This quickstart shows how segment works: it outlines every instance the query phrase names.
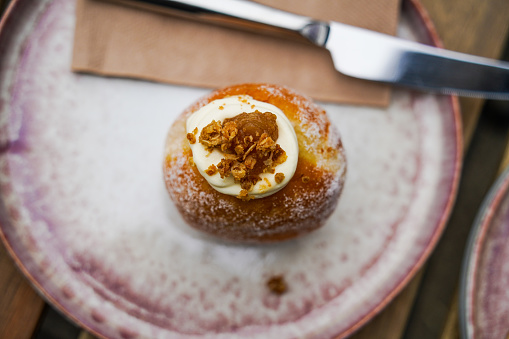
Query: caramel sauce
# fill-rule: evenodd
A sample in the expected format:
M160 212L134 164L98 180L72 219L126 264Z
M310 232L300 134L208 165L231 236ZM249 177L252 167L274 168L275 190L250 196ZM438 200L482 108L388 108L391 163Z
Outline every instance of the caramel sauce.
M253 142L257 142L261 136L265 133L275 141L278 139L278 127L276 121L276 115L269 112L262 113L258 111L251 113L242 113L232 118L228 118L223 121L225 125L229 122L235 123L238 131L236 138L236 143L239 144L246 138L251 136L253 138Z
M275 142L278 138L278 127L276 121L277 117L274 113L256 111L251 113L242 113L232 118L224 119L223 123L214 120L202 129L198 140L203 146L211 151L215 148L219 148L225 155L221 162L208 170L207 174L212 175L216 173L215 167L223 179L232 175L235 181L240 183L242 191L238 198L243 200L247 199L247 194L260 179L260 173L274 173L276 166L287 160L286 152Z

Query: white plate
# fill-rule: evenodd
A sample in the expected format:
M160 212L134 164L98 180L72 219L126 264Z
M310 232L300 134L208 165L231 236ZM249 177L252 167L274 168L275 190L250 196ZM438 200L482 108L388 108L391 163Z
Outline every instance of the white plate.
M466 250L465 260L462 275L460 306L460 315L462 331L465 338L507 338L509 334L509 249L507 245L509 241L509 170L506 170L493 186L482 205L471 232L468 246Z
M19 0L14 3L0 33L0 217L2 238L13 257L40 292L65 314L97 335L115 338L144 338L183 337L226 338L239 336L269 338L347 336L371 318L399 292L426 259L440 235L453 204L460 169L461 137L458 104L453 98L395 90L388 110L327 104L323 105L341 132L349 161L348 178L338 207L325 227L301 239L271 246L233 246L210 241L186 227L165 191L162 176L162 154L165 135L175 116L207 90L74 74L69 72L74 22L73 0ZM400 36L423 41L437 40L418 2L407 2L400 29ZM288 292L280 296L271 294L265 283L273 276L282 275L288 284Z

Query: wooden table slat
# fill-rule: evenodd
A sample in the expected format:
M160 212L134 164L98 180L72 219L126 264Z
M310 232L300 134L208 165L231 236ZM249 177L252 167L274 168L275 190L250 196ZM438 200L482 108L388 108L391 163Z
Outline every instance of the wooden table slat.
M460 52L491 58L500 58L506 41L509 35L509 2L505 0L421 0L431 17L438 33L444 44L445 48ZM462 111L465 145L469 145L479 117L484 101L480 99L470 98L459 98Z
M392 302L366 326L361 329L361 330L351 337L351 339L370 339L374 338L381 339L386 339L401 338L405 329L406 322L411 308L421 282L422 270L421 270Z
M35 291L15 265L2 244L0 244L0 291L1 295L0 310L0 338L14 338L18 339L31 338L34 330L36 327L44 307L44 302L41 298Z
M501 56L505 42L509 35L509 3L505 0L492 0L480 2L479 0L421 0L429 14L445 47L452 50L486 57L497 58ZM369 333L378 337L387 333L387 338L400 338L404 335L398 329L404 327L415 298L396 298L378 318L387 319L386 324L390 323L393 329L388 326L382 331L377 331L379 325L375 320L366 326L362 333ZM464 145L465 150L469 147L477 123L485 100L474 98L460 98L460 103L462 114ZM452 314L447 322L452 328L452 335L443 339L452 339L459 335L457 329L457 315ZM423 275L419 274L409 285L418 285ZM408 312L404 318L400 314L403 309ZM506 160L509 164L509 153ZM457 306L451 305L451 310ZM358 338L369 338L369 336L363 337Z

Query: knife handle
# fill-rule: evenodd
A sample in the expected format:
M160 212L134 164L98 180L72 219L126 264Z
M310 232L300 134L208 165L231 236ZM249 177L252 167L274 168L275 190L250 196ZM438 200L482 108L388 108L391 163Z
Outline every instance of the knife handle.
M246 30L255 31L258 33L262 30L267 33L272 33L281 34L302 40L302 38L319 46L323 46L326 42L329 30L329 26L327 22L319 21L303 16L286 12L262 5L251 1L239 0L130 0L121 2L137 6L135 3L140 3L159 6L157 8L163 8L171 14L190 19L221 25L240 27Z

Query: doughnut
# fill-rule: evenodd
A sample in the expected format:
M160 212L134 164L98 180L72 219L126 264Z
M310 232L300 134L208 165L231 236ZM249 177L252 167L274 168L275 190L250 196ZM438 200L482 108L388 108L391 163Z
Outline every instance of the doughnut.
M267 84L240 84L216 90L198 101L181 113L169 129L165 143L163 167L164 182L171 198L185 222L193 228L220 239L238 243L271 243L299 237L323 226L336 207L345 181L347 164L344 148L338 131L328 118L326 112L309 98L283 86Z

